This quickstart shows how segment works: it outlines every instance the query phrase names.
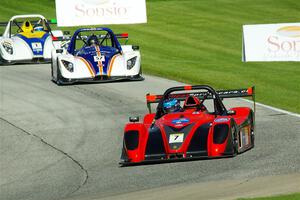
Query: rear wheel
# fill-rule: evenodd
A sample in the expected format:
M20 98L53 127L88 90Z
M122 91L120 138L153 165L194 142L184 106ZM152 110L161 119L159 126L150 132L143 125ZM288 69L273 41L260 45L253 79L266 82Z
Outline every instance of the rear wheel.
M233 154L235 157L238 153L238 148L239 144L238 141L238 137L237 128L234 122L232 124L231 132L232 136L233 148Z
M251 131L251 137L252 149L255 145L255 138L254 131Z
M234 155L237 155L239 153L238 150L238 139L234 139L233 144Z
M253 114L251 114L251 116L250 121L251 119L250 123L251 127L250 125L250 135L252 147L253 148L255 144L255 138L254 129L254 125Z

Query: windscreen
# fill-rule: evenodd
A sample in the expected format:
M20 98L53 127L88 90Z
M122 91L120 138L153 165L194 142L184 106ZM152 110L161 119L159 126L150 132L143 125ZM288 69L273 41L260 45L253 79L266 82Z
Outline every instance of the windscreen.
M92 45L91 44L91 42L95 42L97 45L102 46L115 47L114 41L110 34L106 31L102 30L103 31L84 31L79 33L75 42L75 51L77 51L86 46ZM97 40L95 41L90 41L92 40Z
M201 90L182 91L172 92L173 93L169 94L168 99L172 99L174 98L180 101L180 104L183 109L186 108L188 109L189 106L193 107L193 104L195 104L195 107L200 106L198 105L204 106L209 113L213 113L215 112L214 107L214 101L211 94L208 90L204 89L199 89ZM194 99L194 101L191 101L189 100Z

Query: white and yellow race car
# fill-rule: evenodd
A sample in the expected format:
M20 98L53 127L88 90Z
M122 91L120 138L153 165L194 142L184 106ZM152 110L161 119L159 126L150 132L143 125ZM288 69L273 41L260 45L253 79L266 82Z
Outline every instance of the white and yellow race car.
M62 40L64 36L62 31L58 30L52 31L49 24L55 24L55 21L48 21L44 16L36 14L31 15L20 15L14 16L7 22L0 22L0 26L6 26L4 32L0 38L0 64L28 63L29 62L51 62L51 54L52 50L61 47Z

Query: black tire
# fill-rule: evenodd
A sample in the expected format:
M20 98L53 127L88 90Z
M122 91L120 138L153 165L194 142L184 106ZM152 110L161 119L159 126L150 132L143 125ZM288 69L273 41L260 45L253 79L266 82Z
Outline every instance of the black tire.
M250 120L250 125L251 123L250 132L251 130L250 135L252 147L253 149L255 145L255 139L254 128L254 124L253 113L251 113Z
M251 131L251 138L252 148L254 148L255 144L255 138L254 131Z
M142 66L140 66L139 75L142 76Z
M56 76L56 80L55 81L58 86L64 85L63 84L62 77L59 66L58 61L57 59L57 70L56 74L57 72Z
M234 156L235 156L239 153L238 150L238 136L236 124L235 125L234 121L232 121L232 127L231 129L232 139L233 155Z
M234 155L238 155L239 154L238 147L238 140L236 137L233 141L233 145Z
M126 161L128 159L125 148L124 146L122 149L121 158L121 160Z
M54 81L53 72L53 60L51 63L51 80Z
M61 86L63 83L61 79L61 77L60 72L58 67L57 72L57 77L56 84L59 86Z

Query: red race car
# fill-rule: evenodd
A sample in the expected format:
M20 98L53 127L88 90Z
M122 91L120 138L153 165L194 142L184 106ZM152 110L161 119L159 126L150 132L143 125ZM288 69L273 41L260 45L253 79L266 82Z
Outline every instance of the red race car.
M250 107L235 107L227 110L222 101L225 98L252 97L255 111L254 86L247 89L227 90L216 91L208 85L197 85L193 86L184 86L168 88L163 95L153 95L147 94L146 97L149 113L144 116L143 122L139 122L139 117L130 117L130 122L125 127L123 146L120 165L127 165L144 163L205 158L228 157L236 155L254 147L255 112ZM156 113L151 113L151 104L158 103Z

